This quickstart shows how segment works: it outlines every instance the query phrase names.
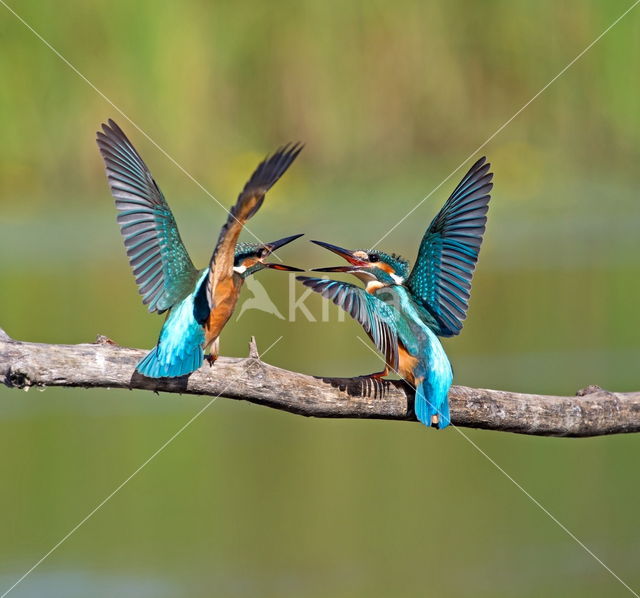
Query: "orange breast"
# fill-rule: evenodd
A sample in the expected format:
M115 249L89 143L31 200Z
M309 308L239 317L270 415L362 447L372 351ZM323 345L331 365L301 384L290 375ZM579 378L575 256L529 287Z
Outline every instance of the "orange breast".
M238 299L241 283L238 283L235 276L223 280L217 285L212 303L214 307L211 311L208 319L205 324L205 349L219 336L222 330L233 313Z

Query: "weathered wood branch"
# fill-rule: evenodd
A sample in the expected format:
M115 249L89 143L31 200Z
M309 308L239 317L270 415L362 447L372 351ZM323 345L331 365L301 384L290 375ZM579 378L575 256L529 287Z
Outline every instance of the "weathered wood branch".
M176 379L148 379L135 372L134 367L146 351L119 346L100 336L95 344L53 345L15 341L0 329L0 378L9 388L60 386L64 387L141 389L150 391L228 397L307 416L339 418L372 418L414 421L412 388L401 381L376 381L366 378L319 378L271 366L260 359L253 340L248 358L220 358L212 368L206 365L192 375ZM622 393L609 392L594 386L579 391L576 396L547 396L454 386L450 392L452 419L454 425L544 436L592 436L640 431L640 392Z

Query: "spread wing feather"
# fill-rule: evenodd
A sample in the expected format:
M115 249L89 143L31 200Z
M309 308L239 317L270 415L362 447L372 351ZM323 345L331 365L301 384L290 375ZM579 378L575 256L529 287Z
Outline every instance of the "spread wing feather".
M340 281L300 276L296 278L305 285L342 308L360 323L378 349L385 356L385 360L394 370L398 370L398 337L396 332L397 326L398 314L395 309L374 295L370 294L360 287Z
M119 213L117 218L131 267L143 301L150 311L164 312L186 296L192 289L197 277L197 272L183 244L173 215L163 195L143 160L118 125L111 118L97 134L97 143L104 161L109 185Z
M455 189L443 207L431 223L423 238L415 265L405 284L413 296L435 319L439 327L435 332L441 336L453 336L459 334L467 314L472 279L485 229L493 175L489 170L490 166L484 157L476 162Z
M230 210L227 220L222 228L214 251L209 266L210 273L207 281L207 296L213 308L216 287L225 279L230 278L233 274L235 247L245 222L255 214L263 203L266 192L274 185L289 167L303 149L303 145L296 143L283 146L260 163L244 187L235 204Z

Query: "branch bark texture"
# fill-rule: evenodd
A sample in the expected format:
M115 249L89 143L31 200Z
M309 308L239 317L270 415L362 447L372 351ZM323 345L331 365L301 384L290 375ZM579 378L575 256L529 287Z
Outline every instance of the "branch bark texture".
M402 381L377 381L366 378L320 378L275 367L261 361L253 340L247 358L219 358L212 368L205 363L201 369L186 377L174 379L148 379L135 372L135 366L146 351L118 346L102 336L92 344L54 345L15 341L0 329L0 381L10 388L26 389L32 386L40 387L123 388L172 393L218 396L247 401L301 415L334 418L369 418L416 421L413 411L413 390ZM584 437L640 431L640 392L618 393L591 386L580 391L574 396L551 396L454 386L449 395L453 425L542 436Z

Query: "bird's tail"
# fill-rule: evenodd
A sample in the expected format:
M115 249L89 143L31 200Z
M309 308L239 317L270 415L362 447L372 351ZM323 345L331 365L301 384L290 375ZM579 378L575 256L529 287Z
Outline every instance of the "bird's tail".
M417 419L426 426L431 427L432 425L439 429L443 429L451 423L448 396L448 387L442 391L438 392L434 385L429 383L429 379L416 379L416 383L415 404L414 408Z
M203 327L195 320L193 313L193 297L191 296L173 308L164 324L156 347L144 358L137 364L137 371L146 376L152 378L177 377L186 375L198 369L202 364L204 357L203 347L205 339Z
M171 353L164 351L162 345L158 344L154 349L145 356L138 364L136 368L138 372L147 377L153 378L178 377L186 375L198 369L202 364L204 357L202 347L198 345L194 347L186 348L185 352L177 353Z

